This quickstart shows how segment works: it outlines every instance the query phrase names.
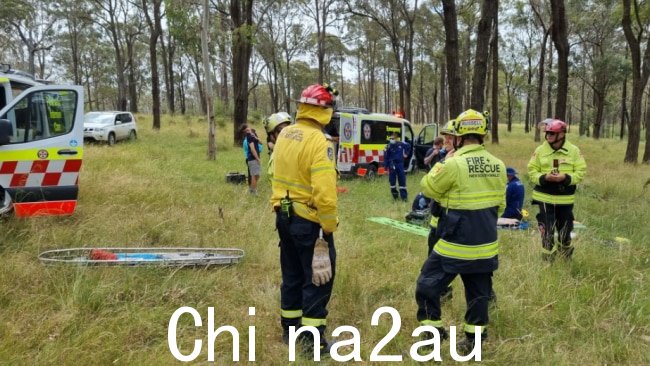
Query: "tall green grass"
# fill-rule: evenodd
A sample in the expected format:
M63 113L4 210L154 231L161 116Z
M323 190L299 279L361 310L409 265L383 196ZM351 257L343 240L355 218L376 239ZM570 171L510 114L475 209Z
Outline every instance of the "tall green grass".
M282 365L288 362L287 347L280 342L278 241L269 202L270 190L268 179L262 176L258 196L248 195L246 186L224 183L228 171L246 172L241 149L233 147L230 122L217 130L217 161L207 161L207 125L200 120L180 116L163 118L161 132L152 131L150 116L140 116L140 136L137 142L87 146L80 179L80 199L74 216L3 220L0 243L0 364L23 365L178 365L167 346L167 326L172 313L181 306L191 306L202 314L203 327L194 327L190 316L182 317L177 331L180 350L189 355L195 338L205 340L197 364L207 363L207 307L215 307L216 325L232 325L240 331L242 362L248 359L247 342L248 326L256 326L257 365ZM499 303L492 309L488 343L483 350L483 363L521 365L649 364L650 356L650 291L647 283L650 271L649 187L644 187L650 176L648 167L621 164L626 144L617 140L578 139L569 136L582 150L588 162L588 175L578 191L575 217L587 226L575 239L576 251L573 262L548 264L540 261L540 239L535 231L500 231L500 267L493 280ZM404 355L404 364L416 364L407 356L416 326L415 281L426 255L426 239L367 221L368 216L384 216L402 220L411 204L393 203L385 176L372 181L353 179L338 182L350 191L339 196L340 225L335 237L338 254L337 273L328 321L330 331L341 325L353 325L360 331L363 364L368 364L371 351L393 325L385 315L376 328L369 324L374 311L381 306L392 306L401 313L401 331L381 353ZM246 250L245 258L237 265L204 269L43 267L36 257L42 251L58 248L103 246L152 247L236 247ZM512 133L501 132L499 145L486 144L489 150L519 171L524 182L526 164L536 145L531 136L517 130ZM465 308L462 283L456 279L453 300L443 306L443 320L448 325L461 325ZM221 335L216 342L216 365L232 364L230 338ZM423 173L408 175L409 196L416 195ZM445 364L452 363L446 341L441 354ZM630 243L617 243L615 237L626 237ZM256 316L248 316L248 307L256 307ZM311 364L303 357L297 364Z

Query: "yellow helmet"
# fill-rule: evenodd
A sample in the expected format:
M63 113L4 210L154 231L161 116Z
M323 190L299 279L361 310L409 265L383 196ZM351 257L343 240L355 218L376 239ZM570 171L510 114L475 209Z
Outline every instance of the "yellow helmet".
M454 133L455 127L455 120L451 119L453 120L449 120L446 124L441 130L440 134L443 135L455 135L455 131Z
M265 129L267 133L273 132L278 125L285 123L291 123L291 119L290 115L286 112L279 112L274 114L273 114L264 120L263 124Z
M482 113L472 109L468 109L457 117L455 121L455 136L462 136L471 134L475 134L483 136L487 134L488 127L487 112Z

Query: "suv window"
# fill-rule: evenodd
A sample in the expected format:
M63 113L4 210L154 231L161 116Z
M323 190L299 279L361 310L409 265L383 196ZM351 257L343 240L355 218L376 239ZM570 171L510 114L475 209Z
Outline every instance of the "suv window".
M0 118L9 120L12 125L13 133L9 143L21 143L63 135L69 133L73 127L77 94L71 91L55 90L50 90L46 91L39 91L31 93L25 98L20 101L4 114Z
M118 120L122 122L123 123L127 123L132 122L132 119L130 114L126 113L122 113L121 115L120 113Z

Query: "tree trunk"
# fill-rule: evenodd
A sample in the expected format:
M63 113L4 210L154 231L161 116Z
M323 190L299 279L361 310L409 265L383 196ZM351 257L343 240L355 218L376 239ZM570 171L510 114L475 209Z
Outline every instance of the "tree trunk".
M632 28L630 15L631 11L630 6L630 0L623 0L623 11L622 24L625 35L630 51L632 62L632 92L630 121L628 130L629 134L624 162L636 164L638 160L638 153L640 141L641 109L643 94L650 72L650 38L648 38L644 56L642 61L640 44L642 39L640 34L636 36ZM647 162L650 158L649 154L644 154L644 162ZM635 14L639 10L635 0ZM646 153L650 144L647 139L646 144Z
M566 117L569 72L568 67L569 45L567 31L568 30L564 0L551 0L551 9L553 22L551 27L552 31L552 36L558 55L557 96L555 108L555 118L565 121Z
M498 6L497 0L484 0L482 5L481 16L477 29L477 35L475 59L472 81L471 100L470 105L472 109L479 111L484 110L485 90L489 49L490 45L491 33Z
M233 135L236 147L241 144L241 137L239 131L242 125L247 122L248 102L248 96L249 66L252 53L253 21L253 0L231 0L230 5L230 12L233 25L232 34L232 71L234 102L234 126Z
M499 144L498 124L499 122L499 79L498 75L499 69L498 38L499 38L498 21L498 0L493 0L495 4L494 5L492 21L493 30L490 45L492 56L492 111L491 115L492 121L492 144ZM508 126L508 130L511 131L511 121L509 118Z
M603 119L604 110L605 106L605 98L603 94L598 91L594 90L594 99L596 110L595 116L594 117L593 138L597 140L600 138Z
M160 9L162 0L152 0L150 5L147 0L142 0L142 9L149 27L150 32L149 43L149 49L151 73L151 83L153 123L153 130L160 130L160 84L157 60L157 47L158 39L162 31L160 17L161 19L161 14ZM153 20L151 17L148 8L151 7L153 11Z
M544 35L541 45L540 50L538 81L536 92L535 112L535 116L533 124L535 130L534 141L541 142L540 131L538 124L543 120L542 116L543 100L543 88L545 77L545 65L546 45L550 31L550 29L546 29ZM550 117L550 114L547 116Z
M552 98L553 94L552 92L553 86L551 82L551 78L553 70L553 46L552 41L549 45L549 64L548 66L549 76L546 81L547 91L547 96L546 94L547 102L547 109L546 118L551 118L555 115L553 113Z
M134 44L139 33L131 36L127 36L125 42L127 47L128 73L127 77L128 79L128 95L129 105L128 109L133 113L138 113L138 97L136 77L136 66L134 60Z
M621 101L621 123L619 137L621 141L624 138L625 134L625 129L626 119L629 120L628 116L627 107L627 75L623 81L623 85Z
M439 114L438 122L444 124L449 120L449 108L447 98L447 88L448 86L447 81L446 64L445 59L441 59L439 68L440 82L439 91L440 99L438 112Z
M458 39L457 18L455 0L442 0L443 6L445 34L445 48L447 71L449 106L449 114L454 118L463 112L463 82L460 77L458 61L459 45Z
M204 72L205 86L205 97L206 115L208 123L208 137L207 160L216 160L216 127L214 122L213 109L213 102L212 79L211 66L209 58L209 48L210 21L209 0L204 0L203 7L201 37L201 47Z
M525 124L524 129L525 133L529 133L531 124L531 99L532 81L533 75L532 56L532 52L527 52L528 56L527 57L528 64L527 81L526 97L525 114ZM529 49L532 49L532 39L529 39Z

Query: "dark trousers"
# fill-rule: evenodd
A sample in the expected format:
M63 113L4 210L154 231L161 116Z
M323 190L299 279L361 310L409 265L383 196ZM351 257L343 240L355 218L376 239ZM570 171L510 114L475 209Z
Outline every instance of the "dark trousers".
M416 286L416 301L418 305L417 318L420 322L427 320L436 321L441 321L441 314L440 297L446 292L449 285L458 274L456 273L448 273L443 270L440 260L441 256L434 252L425 262L421 270ZM492 280L492 272L483 273L460 274L462 280L465 288L466 309L465 318L465 324L470 325L488 326L488 302L491 296Z
M573 248L571 245L571 238L570 234L573 229L573 205L555 205L543 203L538 203L540 210L536 217L538 222L538 227L542 237L542 242L543 254L545 259L553 259L556 254L569 258L573 255ZM559 245L555 245L554 235L557 229Z
M428 258L430 256L432 252L436 242L439 240L439 234L436 227L430 226L430 231L428 237L428 243L427 241L428 246L428 250L427 254Z
M330 258L332 266L332 280L325 285L315 286L312 282L312 271L311 266L315 242L319 235L320 225L295 215L288 218L283 217L281 213L277 213L276 224L280 239L280 260L282 276L281 295L281 307L282 311L281 322L284 332L291 326L311 325L317 327L322 334L325 328L325 320L328 313L327 306L331 295L335 272L336 252L332 235L324 235L324 239L328 242Z
M391 193L394 199L398 199L398 188L396 185L396 179L399 184L399 197L404 201L408 200L407 199L406 179L404 167L402 163L393 163L389 165L389 181L390 185Z

